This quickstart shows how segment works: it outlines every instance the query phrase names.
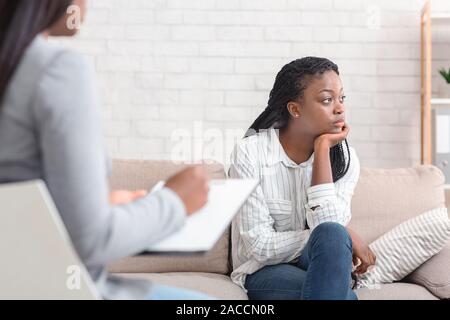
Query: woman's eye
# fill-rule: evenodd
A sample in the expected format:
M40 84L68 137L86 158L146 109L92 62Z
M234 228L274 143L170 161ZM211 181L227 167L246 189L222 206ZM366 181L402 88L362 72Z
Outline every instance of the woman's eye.
M346 99L348 97L345 96L342 96L340 99L342 104Z
M322 101L326 104L328 104L332 102L332 98L328 98Z

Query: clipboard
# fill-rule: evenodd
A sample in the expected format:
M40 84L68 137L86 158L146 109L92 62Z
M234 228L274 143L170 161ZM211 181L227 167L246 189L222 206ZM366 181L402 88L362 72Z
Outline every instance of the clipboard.
M149 247L143 254L185 255L196 254L204 254L213 248L231 222L234 217L257 186L260 181L253 179L228 179L224 180L211 180L207 204L201 209L188 217L185 224L180 230ZM152 191L162 187L165 182L160 182Z

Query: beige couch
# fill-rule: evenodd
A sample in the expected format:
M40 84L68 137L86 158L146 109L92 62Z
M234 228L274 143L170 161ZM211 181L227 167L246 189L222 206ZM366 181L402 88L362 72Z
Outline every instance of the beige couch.
M401 222L430 209L441 206L445 203L443 174L434 166L419 166L417 167L388 170L380 169L363 169L352 202L352 217L351 226L369 243ZM202 256L176 256L172 257L154 256L137 256L118 261L110 266L110 271L125 276L147 278L155 282L198 290L221 299L247 299L247 294L230 280L230 246L228 230L209 254ZM394 284L382 285L380 289L361 289L357 291L358 299L425 299L450 298L450 243L441 252L435 256L402 281ZM113 166L113 174L110 187L117 189L129 189L148 188L158 181L167 177L184 167L163 161L115 160ZM225 179L224 167L220 164L209 164L208 168L213 178Z

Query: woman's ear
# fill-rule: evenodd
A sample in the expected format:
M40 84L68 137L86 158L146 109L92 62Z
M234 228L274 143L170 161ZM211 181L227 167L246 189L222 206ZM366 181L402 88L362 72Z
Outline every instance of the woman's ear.
M287 104L287 108L290 114L293 118L299 118L301 115L300 110L300 106L298 102L290 102Z

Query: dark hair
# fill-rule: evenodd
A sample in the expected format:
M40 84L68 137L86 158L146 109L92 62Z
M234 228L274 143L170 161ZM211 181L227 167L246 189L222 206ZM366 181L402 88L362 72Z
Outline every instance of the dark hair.
M268 104L266 108L258 117L250 127L246 134L246 137L262 129L270 129L268 128L282 129L286 128L288 124L290 116L287 106L289 102L294 101L303 96L304 91L312 77L322 74L327 71L333 71L339 75L339 71L338 66L328 59L315 57L306 57L304 58L295 60L284 66L277 75L274 85L270 93ZM346 165L342 143L340 143L330 149L330 157L332 169L333 181L335 182L345 175L348 170L350 163L350 154L347 140L345 140L346 147L348 154L348 162Z
M55 24L66 12L68 7L72 4L73 0L0 0L0 106L4 97L7 86L15 71L26 49L37 35Z

